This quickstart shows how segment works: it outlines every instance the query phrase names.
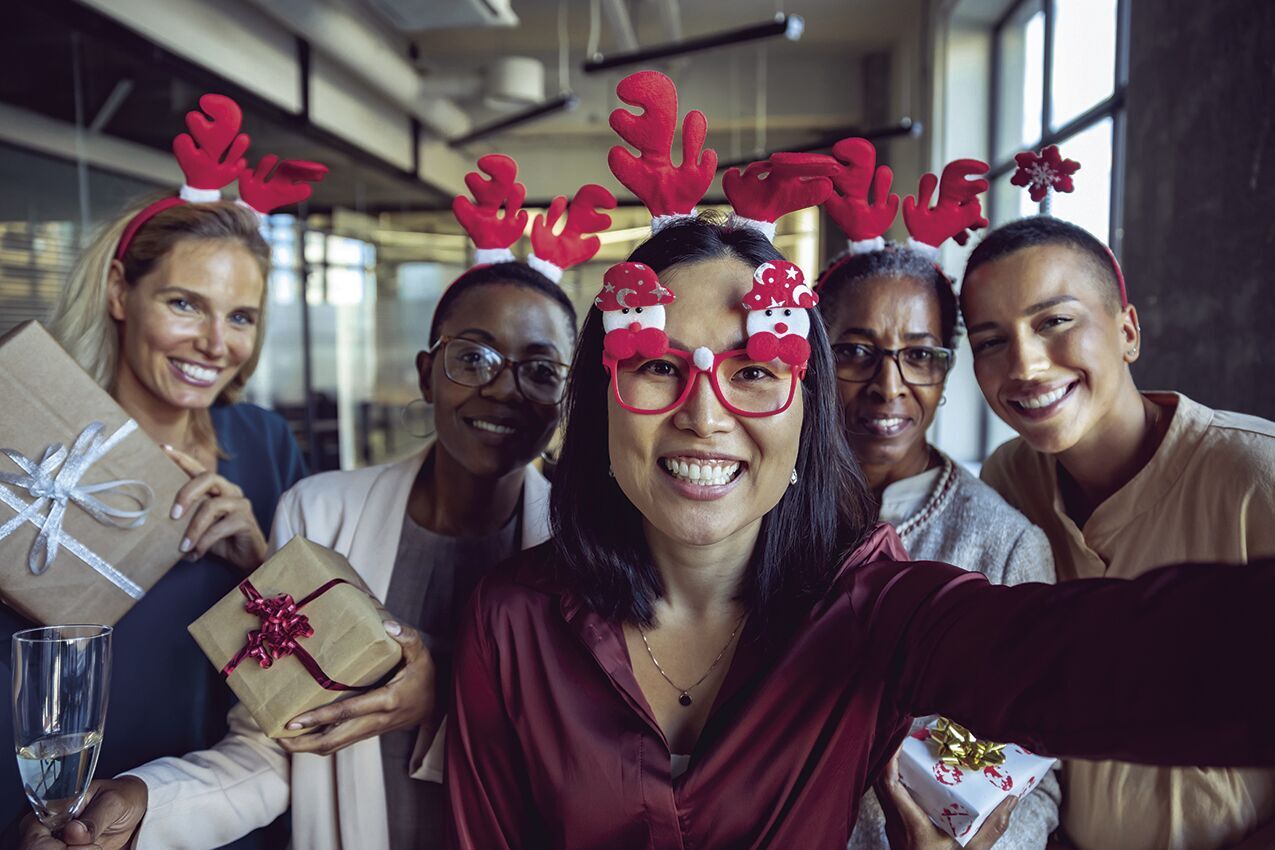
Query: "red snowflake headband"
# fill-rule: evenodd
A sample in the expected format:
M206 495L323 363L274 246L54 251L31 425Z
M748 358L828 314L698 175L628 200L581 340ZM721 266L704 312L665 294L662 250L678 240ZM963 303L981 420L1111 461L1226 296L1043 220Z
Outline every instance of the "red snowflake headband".
M836 143L832 152L842 167L832 176L834 191L821 205L849 239L851 255L881 250L886 246L884 235L893 223L900 207L899 195L890 193L893 175L889 166L876 166L876 149L867 139L849 138ZM940 246L949 238L964 246L972 231L987 226L978 196L990 186L982 176L990 170L986 163L971 159L959 159L947 164L940 178L931 173L922 174L916 194L903 200L903 217L910 236L908 246L936 262ZM931 208L931 198L937 186L939 195Z
M475 244L475 266L516 260L511 249L526 230L529 213L521 208L526 195L526 187L517 181L517 166L513 158L500 154L490 154L480 158L476 164L487 177L478 172L469 172L464 180L474 199L459 194L453 201L453 213ZM555 282L559 282L565 270L590 260L602 246L598 235L611 225L611 217L600 210L616 208L616 200L608 190L596 184L587 184L579 189L570 203L562 195L553 199L545 213L538 215L533 223L531 237L533 250L527 264ZM567 216L559 233L553 231L565 212Z
M327 166L310 161L286 160L282 162L273 154L264 156L255 169L249 169L244 155L250 143L249 135L240 132L243 114L237 103L227 96L209 93L199 99L199 109L186 114L187 132L175 137L171 148L185 176L185 182L177 196L161 199L144 208L127 224L115 252L115 260L122 260L133 238L150 219L167 209L189 203L207 203L221 200L221 190L238 179L240 203L263 216L281 207L307 200L312 194L312 183L321 181L328 172Z
M1012 185L1026 188L1032 201L1038 203L1047 202L1050 192L1070 193L1074 191L1073 175L1081 168L1080 162L1070 159L1064 159L1056 145L1049 145L1039 152L1025 151L1014 156L1017 168L1010 180ZM1111 249L1104 244L1104 248L1112 266L1120 294L1122 307L1128 307L1126 283L1120 265Z

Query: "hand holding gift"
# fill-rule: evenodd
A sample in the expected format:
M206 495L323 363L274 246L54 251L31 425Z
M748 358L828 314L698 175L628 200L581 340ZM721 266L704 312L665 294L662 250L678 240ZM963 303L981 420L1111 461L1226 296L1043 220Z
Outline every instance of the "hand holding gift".
M192 636L218 669L265 734L273 738L289 738L303 734L303 730L288 727L295 718L343 697L376 685L403 657L403 649L386 631L385 622L394 620L367 591L358 575L341 555L298 536L294 538L188 628Z
M948 850L961 846L948 833L939 829L899 780L899 756L896 752L875 788L886 821L886 833L891 850ZM966 846L966 850L990 850L1008 828L1010 817L1018 801L1017 797L1009 795L995 808Z
M385 624L386 630L402 647L404 666L386 685L362 695L339 701L298 716L286 728L307 731L328 728L280 741L282 747L290 753L306 752L329 755L354 743L400 729L421 727L426 741L432 741L438 722L436 715L436 669L432 658L416 629L392 621Z
M198 460L172 446L164 445L165 451L192 479L177 493L170 515L175 521L189 514L190 518L180 549L189 561L197 560L209 552L238 567L246 573L254 570L262 564L267 553L267 542L254 516L251 502L244 495L242 489L217 473L208 471Z
M1008 800L1019 798L1033 790L1056 760L1035 755L1014 744L1000 744L981 740L959 724L941 717L933 723L910 734L905 740L897 756L897 779L933 823L962 847L973 846L976 839L983 841L982 828L994 815L1008 823ZM887 782L882 799L883 808L892 803L902 811L897 789L891 789Z

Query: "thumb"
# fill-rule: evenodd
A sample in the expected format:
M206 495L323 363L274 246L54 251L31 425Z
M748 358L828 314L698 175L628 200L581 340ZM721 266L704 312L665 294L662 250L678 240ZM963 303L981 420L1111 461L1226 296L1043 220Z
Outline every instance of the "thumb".
M105 790L93 798L87 808L65 829L68 840L72 837L71 827L78 824L87 832L85 843L98 840L113 827L129 816L129 805L122 795L112 790Z
M411 660L426 652L419 630L401 623L395 620L386 620L383 624L388 635L402 647L405 658Z

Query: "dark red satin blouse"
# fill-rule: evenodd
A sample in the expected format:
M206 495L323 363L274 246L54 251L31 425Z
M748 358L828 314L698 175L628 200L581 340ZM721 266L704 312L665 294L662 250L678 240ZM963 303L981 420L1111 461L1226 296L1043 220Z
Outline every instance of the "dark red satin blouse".
M1017 742L1038 751L1138 761L1206 764L1275 764L1275 736L1259 735L1259 706L1271 704L1275 689L1232 650L1237 644L1207 630L1222 630L1243 647L1260 647L1262 600L1275 597L1275 569L1180 567L1134 581L1092 580L1057 585L990 586L981 574L938 563L909 562L893 529L881 525L847 561L826 599L768 642L747 628L684 776L672 780L669 748L635 679L621 628L582 606L553 576L549 546L529 551L478 586L457 652L447 758L451 848L549 848L565 850L733 850L747 848L842 850L853 827L859 800L901 742L912 716L943 712L990 739ZM1205 675L1219 684L1206 690L1197 683Z

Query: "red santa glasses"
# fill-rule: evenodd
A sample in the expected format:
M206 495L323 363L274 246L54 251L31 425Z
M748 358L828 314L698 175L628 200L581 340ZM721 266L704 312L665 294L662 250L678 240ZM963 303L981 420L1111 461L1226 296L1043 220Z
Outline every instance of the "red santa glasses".
M609 372L616 402L624 409L641 414L662 414L681 406L690 395L700 374L706 374L714 393L726 409L740 416L757 417L774 415L788 408L805 373L810 353L807 337L810 325L809 309L818 303L797 266L778 260L762 264L755 272L753 286L740 305L747 311L747 347L716 353L702 346L693 352L671 348L665 329L665 308L677 298L649 266L629 261L609 268L594 304L601 312L604 330L603 361Z
M622 361L604 354L604 363L611 376L611 384L616 402L624 409L637 414L663 414L682 406L690 396L700 375L706 375L717 399L731 413L747 417L764 417L781 413L791 405L798 385L805 372L805 366L795 367L780 359L762 360L750 356L745 348L716 353L702 347L692 352L669 348L657 356L645 356L640 353Z

